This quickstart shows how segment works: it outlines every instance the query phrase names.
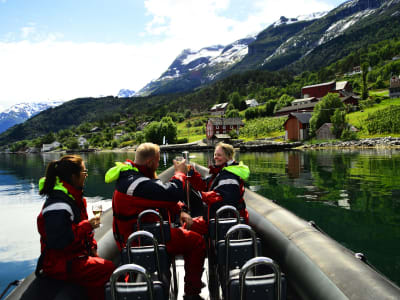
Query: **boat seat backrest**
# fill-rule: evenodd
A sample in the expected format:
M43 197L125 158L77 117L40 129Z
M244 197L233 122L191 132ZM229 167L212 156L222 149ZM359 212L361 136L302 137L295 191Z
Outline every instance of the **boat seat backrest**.
M257 238L255 233L250 226L243 224L238 224L229 229L227 233L224 241L218 241L216 249L217 249L217 264L224 267L228 273L230 269L241 268L247 261L254 257L258 256L258 253L261 253L261 241ZM232 237L241 234L247 234L251 238L245 238L237 239L233 240Z
M145 270L151 274L157 274L158 278L157 279L163 282L168 286L170 281L170 260L166 250L166 245L158 245L157 241L151 233L146 231L138 231L131 234L128 239L126 248L124 248L121 254L121 258L122 264L126 264L133 263L142 266ZM140 242L144 238L152 241L153 246L140 246ZM136 246L132 247L135 242ZM136 243L138 239L139 245Z
M266 299L271 300L282 299L286 299L286 281L284 277L282 277L279 267L276 263L269 258L263 257L257 257L248 261L240 270L240 272L236 272L229 278L228 287L228 295L227 299L232 300L259 299ZM262 270L269 270L270 273L258 274L257 270L261 270L260 265L269 267Z
M241 268L246 262L255 256L254 251L254 243L252 239L243 239L241 240L232 240L230 244L229 249L227 249L225 241L218 241L217 246L217 264L221 266L228 266L229 270L237 268ZM261 253L261 241L257 237L255 244L257 253ZM229 263L230 264L226 265L226 260L229 254Z
M170 226L169 221L164 221L162 215L158 212L152 209L148 209L141 212L138 217L137 224L134 225L133 232L140 230L151 232L157 240L159 244L165 244L171 239ZM149 215L158 219L158 222L145 223L143 221L144 217Z
M151 279L151 275L141 266L133 264L127 264L119 267L114 271L105 287L105 300L118 300L122 299L137 300L151 299L158 300L168 300L168 293L166 293L162 282ZM134 277L144 279L143 281L139 280L135 282L129 282L119 281L120 277L123 277L127 274L133 275L131 274L141 275Z
M212 241L225 240L226 232L233 226L239 224L241 220L239 213L235 207L229 205L225 205L218 209L215 215L215 219L210 219L209 224L209 236ZM226 217L226 215L230 215L230 217Z

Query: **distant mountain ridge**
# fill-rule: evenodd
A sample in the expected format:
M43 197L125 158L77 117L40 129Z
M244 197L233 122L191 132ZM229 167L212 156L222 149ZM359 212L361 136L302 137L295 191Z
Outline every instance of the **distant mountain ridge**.
M136 94L140 96L180 91L188 91L212 81L221 73L242 59L247 53L249 44L255 40L255 37L246 37L226 46L220 45L216 45L203 48L197 51L196 50L186 49L176 58L170 66L158 79L153 81L148 84Z
M349 41L365 39L364 44L368 42L378 42L381 38L378 33L384 26L389 38L394 35L387 27L393 26L398 29L400 13L400 0L348 0L329 12L314 13L293 18L282 17L255 36L239 40L225 47L221 45L206 47L196 51L186 49L175 59L168 69L158 79L150 82L136 94L140 96L190 91L236 73L250 70L261 69L273 71L289 67L297 72L304 70L312 70L331 63L352 50ZM340 45L344 36L346 44ZM343 46L340 52L335 48Z
M52 107L58 106L64 102L58 101L53 102L26 103L16 104L7 109L0 113L0 133L5 131L9 128L17 124L22 123L28 119L42 111Z
M127 98L135 96L136 92L132 90L128 89L121 89L118 94L117 97L120 98Z

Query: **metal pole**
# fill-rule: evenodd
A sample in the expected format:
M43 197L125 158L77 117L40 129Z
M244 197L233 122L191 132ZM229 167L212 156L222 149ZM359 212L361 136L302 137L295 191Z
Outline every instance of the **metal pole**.
M186 191L186 197L187 205L190 213L191 208L190 203L190 188L188 180L186 180L186 187L185 185ZM189 156L189 151L183 151L182 154L186 162L186 164L188 164L190 163ZM186 170L186 173L187 177L190 177L188 173L188 170Z

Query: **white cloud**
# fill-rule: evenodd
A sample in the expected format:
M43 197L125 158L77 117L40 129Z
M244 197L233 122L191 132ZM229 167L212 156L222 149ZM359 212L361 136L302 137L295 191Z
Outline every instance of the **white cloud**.
M159 76L168 66L174 57L170 51L165 53L168 57L168 62L160 53L168 44L134 46L119 44L108 44L92 43L80 44L68 42L60 42L48 41L37 43L24 41L16 43L0 43L0 82L2 87L0 95L0 105L4 107L19 102L30 102L52 100L68 100L79 97L107 95L116 95L121 88L128 88L137 90L153 79Z
M36 32L35 24L31 24L28 26L24 26L26 27L21 28L21 35L22 39L27 39L31 36Z
M200 1L196 0L146 0L145 5L149 14L153 16L152 22L148 23L146 28L149 35L164 35L164 38L174 40L182 45L183 48L199 48L216 44L227 44L251 34L258 33L268 25L277 20L280 16L295 17L299 15L320 11L326 11L334 8L325 1L315 0L282 0L278 1L274 0L252 1L247 3L248 15L242 19L235 19L224 16L224 14L230 5L238 5L229 0L204 0Z
M116 95L121 88L133 89L137 91L152 80L158 78L168 67L180 52L187 47L196 49L217 44L227 44L251 34L257 33L283 15L291 17L318 11L325 11L333 8L324 0L276 0L253 1L246 3L246 14L241 13L235 18L227 17L231 5L238 7L234 0L145 0L146 11L152 18L142 35L143 39L150 36L153 41L156 37L158 42L134 45L120 44L90 43L57 42L63 35L59 33L47 34L33 22L21 29L21 34L30 41L15 42L11 35L7 37L7 42L0 42L0 108L5 108L15 103L52 100L68 100L79 97L107 95Z

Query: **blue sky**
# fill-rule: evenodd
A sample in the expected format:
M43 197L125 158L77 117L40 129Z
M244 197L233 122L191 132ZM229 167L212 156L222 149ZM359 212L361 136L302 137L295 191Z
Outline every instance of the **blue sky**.
M185 48L197 49L217 44L225 45L251 34L256 34L283 15L289 17L329 10L341 4L343 0L184 0L0 0L0 111L16 103L61 100L69 100L80 97L108 95L116 95L120 89L127 88L137 91L150 81L159 77Z

